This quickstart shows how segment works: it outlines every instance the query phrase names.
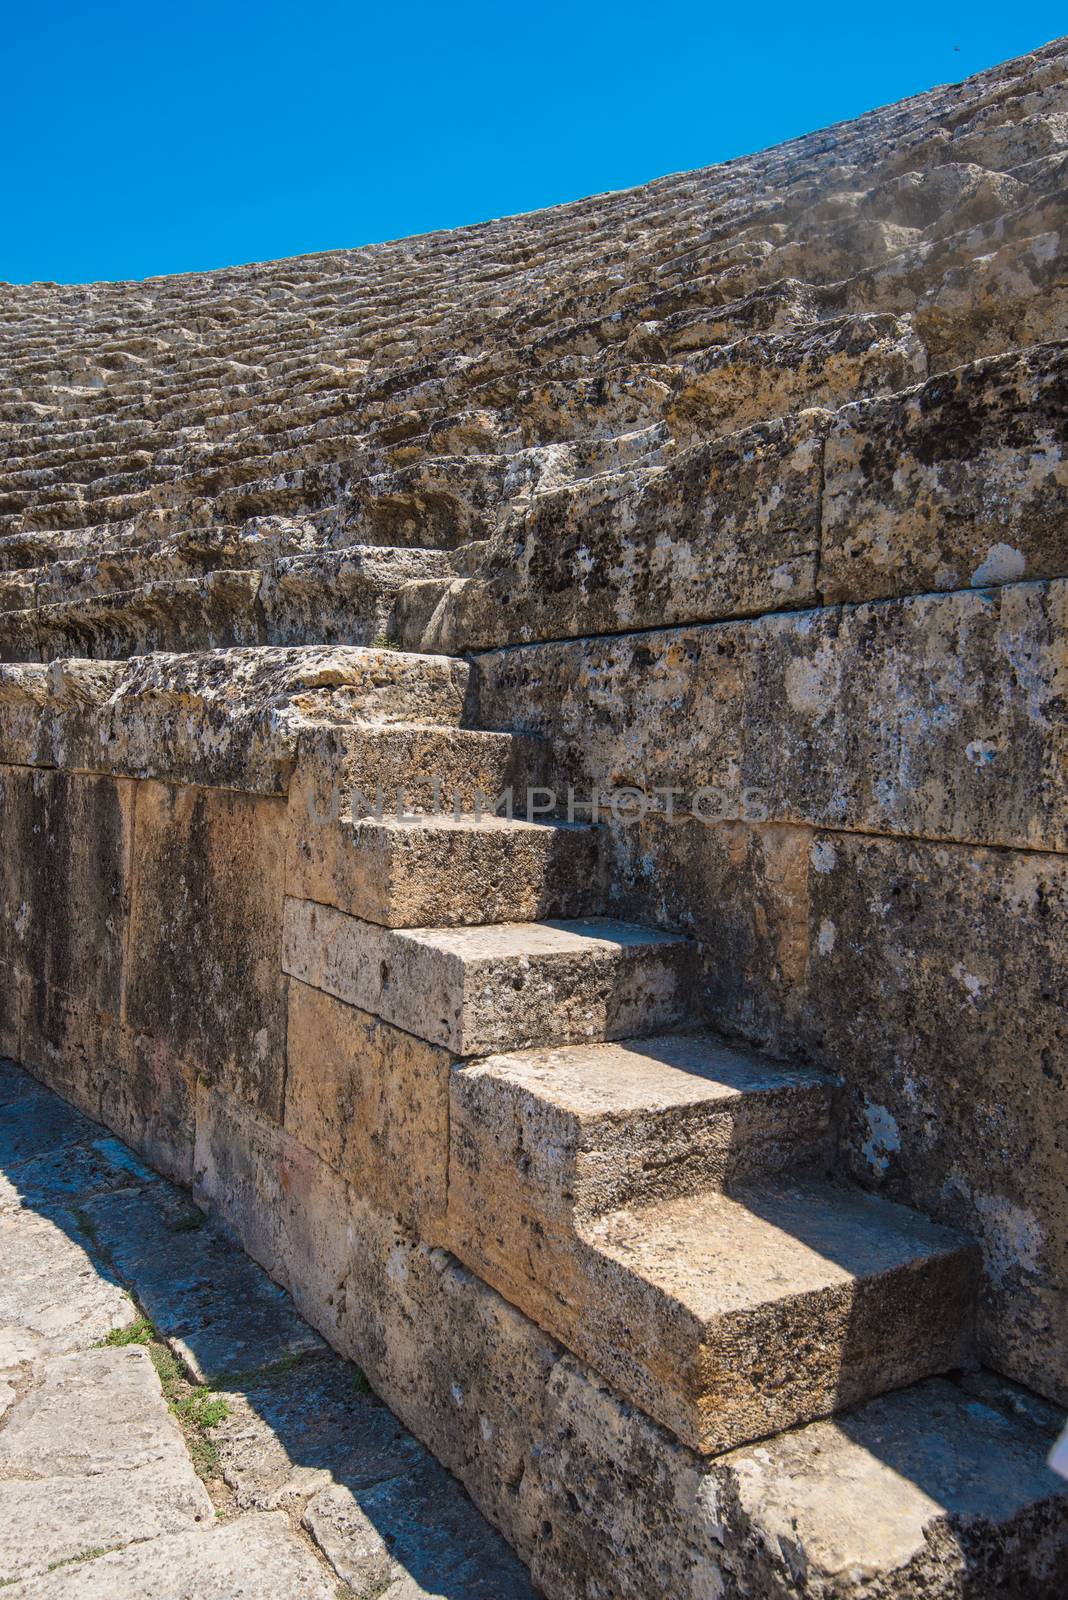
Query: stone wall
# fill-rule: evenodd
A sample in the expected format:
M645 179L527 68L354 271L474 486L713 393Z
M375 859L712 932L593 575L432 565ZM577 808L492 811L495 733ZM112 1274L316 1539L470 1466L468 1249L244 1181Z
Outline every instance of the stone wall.
M1065 1031L1068 799L1064 736L1066 619L1063 577L765 614L757 618L517 647L478 658L481 715L488 725L522 707L521 726L546 737L557 758L555 785L585 795L629 787L645 797L645 819L621 823L602 813L612 836L614 905L691 933L700 941L706 1014L728 1034L834 1070L845 1082L846 1161L859 1180L967 1229L982 1241L988 1266L983 1335L987 1359L1048 1395L1068 1399L1068 1226L1063 1203L1068 1154L1061 1106L1066 1085ZM1001 450L1001 470L1019 480L1034 473L1031 447ZM1064 507L1058 509L1047 560L1068 570ZM939 558L938 523L927 522L927 560Z
M1054 1600L1063 1550L1062 1517L1040 1457L1057 1419L1033 1398L977 1375L963 1391L939 1379L852 1411L843 1426L825 1422L709 1458L693 1454L449 1252L454 1220L448 1202L470 1089L452 1050L360 1008L299 978L286 920L330 911L301 898L313 882L326 900L381 887L380 863L347 859L322 843L337 822L307 805L321 791L323 742L353 754L382 734L455 748L455 720L469 699L465 667L442 659L328 649L0 668L0 790L6 845L0 869L0 1048L127 1140L225 1222L335 1347L359 1361L380 1395L457 1476L528 1563L547 1596L600 1595L639 1600L661 1592L692 1600L763 1593L816 1600L828 1575L869 1561L902 1600L923 1585L947 1600L965 1569L994 1585L1026 1575L1034 1594ZM745 823L619 838L617 898L646 904L654 865L668 918L728 885L737 917L740 867L751 921L717 931L734 950L735 989L717 994L715 942L706 940L705 989L720 1020L753 1023L745 1008L758 992L766 1031L815 1032L819 986L808 976L809 919L830 963L859 936L851 923L902 862L883 842L841 832ZM908 1027L918 981L892 942L898 925L889 914L877 927L899 974L854 1086L879 1100L869 1137L886 1147L889 1174L918 1192L946 1158L932 1147L929 1167L914 1171L888 1154L896 1087L894 1037ZM929 1454L950 1448L957 1465L984 1460L992 1425L1006 1461L977 1521L929 1498ZM1027 1343L1017 1317L1020 1248L1002 1258L1005 1363L1025 1367L1043 1335ZM826 979L821 1052L845 1059L857 1009ZM960 1106L942 1116L930 1077L899 1120L901 1149L926 1108L943 1143L958 1138ZM413 887L454 906L483 887L422 878L427 839L416 829ZM825 1531L843 1480L852 1483L858 1530ZM1042 885L1041 873L1003 879L1002 919ZM971 1222L982 1168L960 1165L959 1209ZM886 1538L863 1531L872 1505L893 1509ZM807 1564L779 1536L783 1495ZM965 901L979 852L970 850L952 892ZM961 852L941 845L930 849L945 882ZM558 1155L547 1145L538 1154L560 1181ZM856 985L857 962L847 960L836 982ZM308 953L330 961L328 937Z

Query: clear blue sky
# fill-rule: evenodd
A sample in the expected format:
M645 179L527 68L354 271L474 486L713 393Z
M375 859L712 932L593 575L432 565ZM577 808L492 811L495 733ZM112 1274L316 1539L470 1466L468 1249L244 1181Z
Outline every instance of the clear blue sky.
M887 4L673 3L409 4L211 0L84 0L79 4L9 0L3 38L7 61L0 118L5 170L0 196L0 277L9 281L115 279L208 268L381 240L545 206L744 154L1024 53L1068 29L1064 4Z

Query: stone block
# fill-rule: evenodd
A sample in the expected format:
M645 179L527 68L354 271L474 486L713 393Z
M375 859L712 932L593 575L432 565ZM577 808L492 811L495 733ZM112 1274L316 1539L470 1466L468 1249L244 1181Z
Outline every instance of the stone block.
M677 809L689 804L709 819L804 823L871 832L1062 850L1068 841L1061 660L1068 619L1068 583L1061 580L763 617L750 621L488 653L478 661L482 716L499 720L508 705L523 704L525 726L551 743L557 762L556 785L635 786L663 808L655 789L675 785Z
M192 1179L195 1126L196 1069L189 1062L171 1051L165 1038L146 1034L132 1035L124 1029L116 1049L99 1074L99 1118L170 1179L187 1186Z
M987 1288L981 1302L981 1338L993 1364L1063 1404L1068 1402L1068 1376L1061 1332L1068 1300L1068 1241L1063 1202L1068 1172L1068 1147L1062 1114L1068 1045L1062 997L1068 988L1065 953L1068 930L1068 862L1061 856L818 833L811 842L810 951L803 1026L811 1047L844 1081L845 1152L859 1179L965 1230L982 1243Z
M819 590L825 602L847 601L1063 576L1065 563L1065 526L1068 519L1068 466L1063 449L1068 417L1068 350L1053 344L960 367L901 395L844 406L827 434Z
M281 1119L285 1044L285 986L278 966L284 881L286 807L284 801L220 791L145 783L138 786L136 872L130 924L126 1021L139 1042L142 1071L149 1072L157 1049L184 1068L168 1067L177 1079L190 1071L204 1075Z
M452 1054L293 978L289 981L288 1046L284 1125L295 1140L317 1155L381 1210L395 1212L412 1232L434 1239L440 1233L447 1189L449 1080Z
M927 376L926 350L908 320L888 315L873 314L829 320L788 332L753 335L710 346L684 363L664 413L676 438L684 443L740 429L744 425L777 417L803 407L837 408L860 397L904 389Z
M282 964L290 975L460 1055L585 1039L617 1038L644 1031L654 1032L683 1019L688 1004L691 948L684 939L646 927L600 919L453 929L388 930L311 902L287 899Z
M445 632L438 623L439 646L454 651L667 625L810 604L815 600L822 440L828 414L813 411L792 419L767 421L685 452L666 468L645 468L594 478L538 495L496 535L478 575L448 598L451 613Z
M487 813L481 818L446 814L402 820L393 815L352 819L347 816L298 828L294 812L287 867L287 890L292 896L316 901L370 921L393 927L439 927L593 915L603 910L604 891L595 832L578 824L539 824ZM524 798L517 795L515 810L523 810Z

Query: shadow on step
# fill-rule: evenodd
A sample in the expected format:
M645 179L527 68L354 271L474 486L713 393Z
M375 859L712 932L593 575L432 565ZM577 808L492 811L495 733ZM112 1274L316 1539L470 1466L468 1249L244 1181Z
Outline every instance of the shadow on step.
M125 1145L8 1062L0 1064L0 1368L23 1370L51 1355L134 1338L160 1353L164 1341L183 1363L191 1383L223 1395L228 1415L209 1430L200 1460L216 1505L231 1515L266 1509L282 1509L314 1542L329 1570L325 1576L361 1595L395 1590L414 1600L425 1593L451 1600L533 1600L527 1571L454 1480L370 1391L359 1369L327 1348L276 1285L177 1188L145 1167Z

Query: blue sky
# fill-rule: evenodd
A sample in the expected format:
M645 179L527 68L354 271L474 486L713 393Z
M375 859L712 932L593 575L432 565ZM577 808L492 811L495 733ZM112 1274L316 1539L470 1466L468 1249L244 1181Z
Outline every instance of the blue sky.
M968 74L1038 46L1068 28L1064 6L937 3L910 5L690 4L481 4L239 3L234 0L43 5L8 0L2 127L5 175L0 202L0 279L11 281L137 278L366 243L541 207L731 158Z

